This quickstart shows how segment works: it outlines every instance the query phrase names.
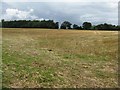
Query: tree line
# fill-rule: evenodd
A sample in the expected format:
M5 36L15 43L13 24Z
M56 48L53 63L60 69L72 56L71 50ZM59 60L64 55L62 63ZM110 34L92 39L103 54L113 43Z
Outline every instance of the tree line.
M5 28L41 28L56 29L69 29L73 30L71 29L78 30L120 30L120 26L119 25L115 25L104 23L105 24L92 25L92 23L88 22L84 22L82 25L82 26L75 24L70 23L69 21L65 21L60 25L59 26L59 22L56 22L52 20L40 20L42 21L38 20L20 20L6 21L3 19L1 23L2 23L0 27Z
M59 27L58 23L59 24L58 22L54 22L53 20L41 20L43 21L35 20L30 21L32 20L18 20L10 21L6 21L2 20L2 27L5 28L45 28L56 29L60 28Z

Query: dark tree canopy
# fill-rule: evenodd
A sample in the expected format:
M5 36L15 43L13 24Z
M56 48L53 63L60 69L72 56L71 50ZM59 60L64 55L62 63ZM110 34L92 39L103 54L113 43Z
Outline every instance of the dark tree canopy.
M6 21L2 20L2 27L9 28L44 28L57 29L59 28L59 23L57 22L52 21L54 20L41 20L43 21L36 20L30 21L32 20L19 20L15 21L17 20L11 21Z
M105 23L104 24L100 24L95 27L95 29L102 30L114 30L118 28L114 25L109 24Z
M65 21L61 24L61 27L59 28L64 29L71 29L71 25L73 24L69 23L71 22Z
M79 26L75 24L73 25L73 29L79 29Z
M91 29L92 25L90 22L84 22L82 26L83 26L83 29L87 30Z
M41 20L43 21L37 20L19 20L9 21L5 21L3 18L0 23L0 27L7 28L44 28L55 29L59 29L59 22L54 22L54 20ZM83 30L115 30L113 31L118 30L116 31L120 30L120 26L118 24L118 26L110 24L104 23L105 24L93 25L89 22L85 22L81 25L83 26L76 25L78 24L73 24L73 28L71 28L71 24L72 25L70 22L66 21L65 21L61 24L60 28L63 29L68 29Z
M78 24L74 24L73 27L73 29L82 30L82 27L77 25Z

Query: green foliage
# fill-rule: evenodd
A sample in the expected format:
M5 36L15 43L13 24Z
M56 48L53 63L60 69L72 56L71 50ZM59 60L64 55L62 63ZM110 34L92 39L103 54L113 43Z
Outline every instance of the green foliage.
M73 29L79 29L79 26L75 24L73 25Z
M111 24L103 23L105 24L100 24L96 26L95 25L95 29L100 30L115 30L120 29L119 26L116 26Z
M87 30L91 29L92 25L90 22L84 22L83 25L82 25L85 30Z
M61 29L71 29L71 25L73 24L69 23L71 22L65 21L61 24Z
M84 29L82 27L75 24L73 25L73 29L80 30Z
M15 21L17 20L11 21L6 21L2 20L2 27L5 28L3 27L8 28L44 28L57 29L59 28L59 23L57 22L52 21L54 20L41 20L43 21L36 20L30 21L32 20L21 20Z
M0 27L7 28L42 28L55 29L59 29L59 22L54 22L54 20L41 20L43 21L35 20L19 20L9 21L5 21L3 18L0 23ZM85 22L81 25L83 26L76 25L78 24L73 24L73 28L71 28L72 23L69 22L69 21L65 21L61 24L60 28L63 29L69 29L84 30L119 30L120 28L119 24L118 26L110 24L104 23L105 24L93 25L89 22Z

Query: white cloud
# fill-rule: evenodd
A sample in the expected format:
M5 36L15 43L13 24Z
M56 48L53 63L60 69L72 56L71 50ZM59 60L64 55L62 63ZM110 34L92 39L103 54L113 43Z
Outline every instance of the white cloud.
M60 23L66 20L79 25L83 23L84 21L88 21L93 23L94 24L106 23L117 24L118 22L118 3L113 0L108 0L111 2L97 2L94 0L96 2L90 2L93 0L88 0L89 2L83 2L82 1L78 3L74 2L75 3L61 2L62 3L58 2L51 3L49 2L45 3L39 2L27 2L23 3L17 2L12 3L14 2L7 3L8 5L9 6L3 5L4 18L7 19L13 20L18 19L38 19L36 20L51 19L60 22ZM109 1L107 0L106 0L104 1ZM98 0L99 1L101 0ZM13 7L10 7L11 6Z
M37 17L38 16L32 15L32 14L34 10L32 9L31 9L28 11L24 11L16 9L7 8L5 14L3 14L2 18L7 20L18 19L22 19L20 20L27 19L36 19Z

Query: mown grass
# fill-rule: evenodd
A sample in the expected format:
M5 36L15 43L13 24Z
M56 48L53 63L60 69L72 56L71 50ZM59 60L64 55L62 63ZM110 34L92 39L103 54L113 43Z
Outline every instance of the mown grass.
M118 60L117 62L118 54L118 33L117 31L113 32L105 31L78 31L59 30L37 29L19 29L7 28L9 29L4 29L2 30L3 36L2 50L3 72L3 87L10 87L17 88L30 87L28 88L41 87L64 88L69 87L73 88L75 87L84 88L107 87L111 88L118 87L118 77L117 72L118 64L117 66Z

